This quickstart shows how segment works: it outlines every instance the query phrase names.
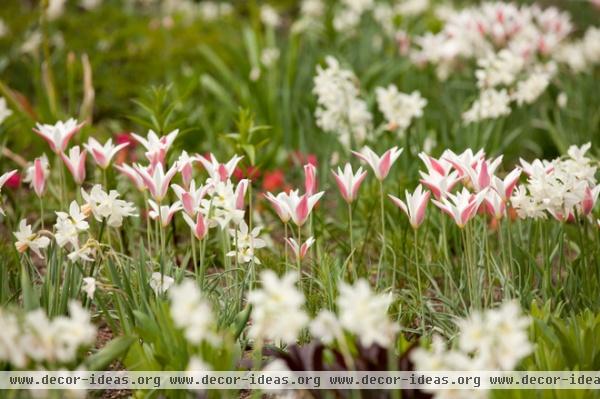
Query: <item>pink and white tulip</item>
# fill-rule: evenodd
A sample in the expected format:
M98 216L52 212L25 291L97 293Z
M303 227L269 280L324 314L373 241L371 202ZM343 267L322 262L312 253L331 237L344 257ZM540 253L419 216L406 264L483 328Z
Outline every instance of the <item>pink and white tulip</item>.
M447 197L443 197L439 200L432 200L432 202L451 217L452 217L459 228L464 228L470 219L476 215L479 207L487 194L487 189L477 194L473 194L463 187L463 190L457 194L447 193Z
M502 156L501 156L493 160L480 159L474 166L470 166L464 165L461 174L468 179L468 181L475 191L479 192L485 189L491 184L494 173L502 160Z
M383 181L389 173L391 167L404 150L401 148L399 149L395 146L388 150L380 157L372 150L368 147L364 147L360 152L352 151L353 154L365 162L369 164L378 180Z
M196 189L196 183L192 180L189 186L189 189L185 189L185 188L176 184L171 185L172 189L181 203L183 209L185 213L192 217L195 216L200 208L202 199L203 199L211 187L207 186L201 186Z
M425 153L422 152L418 154L419 158L423 161L428 171L428 174L436 173L442 176L446 176L451 172L453 165L444 158L446 151L440 159L436 159Z
M138 191L142 192L146 190L146 186L143 180L137 170L133 167L129 165L125 164L115 165L115 168L130 180L134 184Z
M361 166L356 172L352 172L352 166L348 163L346 163L343 170L338 167L337 173L331 171L342 196L347 203L352 203L357 197L359 189L367 174L367 172L363 171Z
M39 157L34 160L33 168L33 172L31 184L37 196L41 198L45 192L46 186L46 182L49 172L47 165L48 164L44 165L43 158Z
M305 242L300 245L292 238L285 238L286 242L291 249L296 259L300 260L304 259L309 249L314 243L315 239L311 235Z
M422 171L419 172L421 177L420 182L430 190L433 194L436 199L440 199L446 196L449 191L460 181L457 171L453 171L446 176L441 175L434 171L428 174Z
M465 177L466 173L466 169L475 167L479 161L485 157L485 152L481 148L477 153L473 153L472 149L468 149L459 154L457 154L450 150L444 151L443 158L447 161L451 163L458 172L460 178Z
M159 206L156 202L152 200L147 200L150 206L150 210L148 214L151 219L160 221L162 227L165 227L169 225L173 217L176 213L182 209L181 202L177 201L169 206L170 205L163 205Z
M309 163L304 165L305 183L305 190L307 194L312 195L317 192L317 187L316 168L313 164Z
M245 197L250 181L249 179L243 179L239 181L234 194L235 198L235 205L236 209L241 210L245 209Z
M210 160L200 155L197 158L202 164L212 180L216 182L228 180L230 178L239 162L243 157L235 155L227 163L223 164L218 161L214 155L215 154L209 153Z
M162 163L158 163L154 167L152 171L149 170L152 168L146 168L138 164L137 163L134 167L142 179L146 187L149 191L151 195L156 201L161 202L166 195L171 181L175 174L177 173L178 167L177 162L165 173Z
M77 120L71 118L64 122L63 121L59 121L53 125L37 123L33 131L43 138L47 141L52 151L58 154L63 153L66 149L71 138L80 130L84 123L78 124Z
M181 175L184 187L189 187L193 177L193 163L197 161L197 157L190 157L186 151L182 151L182 152L177 162L179 166L178 171Z
M208 221L201 212L197 212L196 218L195 222L187 213L183 213L183 217L185 221L191 229L196 239L201 240L205 238L207 233L208 233L209 225Z
M103 145L94 138L90 137L87 144L84 144L84 146L89 152L98 166L103 169L105 169L109 166L111 162L113 157L120 151L130 144L127 142L114 146L111 138Z
M147 137L145 138L134 133L131 134L133 138L143 146L146 150L145 155L151 165L164 164L167 152L173 143L179 132L178 128L165 136L159 137L153 130L149 130Z
M288 206L286 201L288 194L284 192L280 193L276 196L269 192L265 193L265 198L272 204L273 208L282 222L287 224L291 218L291 212Z
M388 195L395 205L398 206L408 217L411 225L415 230L421 225L424 220L426 208L430 197L430 191L425 191L424 193L422 186L419 184L412 195L407 189L405 193L406 202L392 195Z
M311 195L305 194L300 196L297 189L288 193L280 193L276 198L272 193L267 193L266 198L272 202L276 211L285 224L290 218L298 226L302 226L307 220L314 207L325 192L321 192Z
M65 164L72 175L74 180L77 185L81 185L84 181L86 176L86 172L85 163L87 154L87 150L81 151L80 146L73 146L69 151L68 157L65 153L60 153L60 155Z
M1 190L8 180L12 178L14 175L18 173L18 170L14 170L7 172L0 176L0 190Z
M584 193L584 197L581 204L582 211L583 215L589 215L592 211L597 201L598 197L600 193L600 184L592 188L589 186L586 187Z
M503 179L501 179L495 176L492 177L491 186L500 196L504 202L509 200L518 182L520 176L522 172L521 168L518 167L513 170Z
M502 197L497 191L493 189L488 189L484 198L484 203L487 211L494 219L499 220L503 218L506 212L506 201Z

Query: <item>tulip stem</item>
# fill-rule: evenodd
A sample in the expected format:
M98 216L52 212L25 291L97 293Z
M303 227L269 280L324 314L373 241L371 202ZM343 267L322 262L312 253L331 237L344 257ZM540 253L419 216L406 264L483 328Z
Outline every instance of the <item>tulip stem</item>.
M191 245L192 257L194 273L196 278L197 281L198 279L198 273L197 258L195 242L195 237L193 231L190 230L190 237Z
M286 221L284 224L284 251L285 268L286 274L288 271L288 245L286 241L285 240L288 239L288 225Z
M355 281L357 278L357 272L354 266L354 249L353 230L353 226L352 209L351 204L349 201L347 205L348 211L348 226L350 241L350 263L349 267L350 275L355 277Z
M205 275L206 271L205 260L205 254L206 242L208 239L208 232L207 234L203 239L200 248L200 266L201 286L200 284L201 289L204 289L205 283Z
M42 198L40 195L39 199L40 211L41 229L43 230L45 229L44 224L44 207Z
M376 285L379 286L380 279L381 275L381 270L382 264L385 260L386 242L386 234L385 219L383 187L383 181L379 180L380 207L381 224L382 242L382 247L379 259L378 267L377 272L377 281Z
M420 267L418 253L418 230L413 228L414 234L414 248L415 266L417 271L418 299L420 307L420 311L421 315L420 320L421 332L422 330L422 336L426 335L425 334L425 314L424 303L423 299L421 278Z
M297 257L296 255L298 274L298 283L300 286L301 282L302 276L301 264L301 260L299 255L299 253ZM298 245L301 245L302 241L301 234L301 227L302 226L298 225Z

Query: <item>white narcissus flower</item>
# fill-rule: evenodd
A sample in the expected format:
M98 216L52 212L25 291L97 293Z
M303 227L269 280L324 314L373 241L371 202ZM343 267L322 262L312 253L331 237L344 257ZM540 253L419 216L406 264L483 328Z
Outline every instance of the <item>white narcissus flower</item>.
M247 297L248 303L253 306L252 315L252 323L249 330L249 337L257 340L281 342L291 344L295 342L301 330L305 327L309 319L302 307L306 301L301 291L296 288L295 283L297 278L296 274L291 272L280 278L271 270L266 270L261 273L262 288L250 291Z
M170 205L160 205L152 200L148 200L151 209L148 214L150 218L154 220L158 220L161 224L161 226L165 227L169 225L175 213L182 209L181 202L177 201Z
M78 249L79 247L79 241L78 239L79 233L89 229L89 225L86 219L86 215L81 210L76 201L72 201L69 208L69 213L63 212L55 212L57 216L57 221L55 225L55 238L57 243L60 247L64 247L67 243L71 244L73 248Z
M197 160L201 163L209 175L212 183L223 182L227 181L232 175L237 165L244 157L235 155L226 163L220 163L217 159L214 154L210 153L208 159L201 155L197 155Z
M411 226L416 230L422 223L425 216L425 212L430 196L430 192L424 192L421 185L418 185L413 194L406 190L405 191L406 202L392 195L388 195L394 204L400 208L408 216Z
M127 142L114 146L111 138L103 145L94 138L90 137L87 144L84 144L84 146L89 152L98 166L103 169L105 169L109 166L112 159L117 153L129 145L129 143Z
M48 142L52 151L58 154L63 153L66 149L71 138L80 130L84 123L79 124L76 120L71 118L64 122L60 121L53 125L36 123L36 128L32 129Z
M387 176L393 164L403 152L402 148L399 149L395 146L388 150L380 157L369 147L364 147L361 152L353 151L352 153L370 166L378 180L383 181Z
M65 153L61 153L60 155L65 164L72 175L74 180L77 185L81 185L84 181L86 176L86 172L85 163L87 154L87 150L81 151L80 146L73 146L69 151L68 157Z
M160 295L166 292L173 285L174 281L172 277L164 275L158 272L152 273L149 285L156 295Z
M208 196L201 200L201 207L200 212L202 212L208 220L211 227L218 225L221 229L225 229L230 223L237 224L244 218L245 211L238 208L239 203L240 193L244 191L240 185L240 183L234 192L233 184L230 180L222 181L208 183L209 187Z
M84 189L81 189L82 196L86 203L85 207L91 211L98 222L106 218L106 223L111 227L121 227L124 217L137 217L136 209L133 203L118 199L120 195L116 190L111 190L107 194L100 185L94 185L88 194Z
M383 347L390 347L393 343L396 335L400 328L399 324L391 320L388 316L388 310L393 300L391 292L387 294L378 294L374 293L366 280L360 279L352 286L345 283L340 284L337 302L340 324L346 330L354 334L359 338L362 345L369 348L373 343Z
M33 233L31 225L28 225L26 219L22 219L19 223L19 230L13 233L17 240L15 246L19 253L24 253L27 249L31 249L39 258L45 259L40 250L47 248L50 243L50 238L43 236L41 236L37 233Z
M158 163L147 168L137 164L134 167L143 181L146 187L155 201L160 202L166 196L171 180L177 172L178 168L177 162L169 169L165 173L162 163Z
M166 154L176 138L180 130L177 129L164 136L160 137L152 130L149 130L147 137L145 138L132 132L132 137L146 149L145 156L153 167L159 164L164 164Z
M94 295L96 288L96 280L92 277L84 277L83 280L82 290L86 293L87 297L91 300L93 300Z
M229 233L233 239L233 243L235 247L235 251L231 251L226 255L231 256L236 256L239 263L248 263L253 262L260 265L260 260L255 255L255 250L265 247L266 243L263 239L259 238L260 234L262 228L258 226L253 228L254 229L250 232L246 222L242 220L239 224L237 229L230 229Z
M343 170L338 167L337 173L332 171L334 178L344 200L348 203L352 203L357 198L359 189L367 174L367 172L363 171L361 166L356 172L353 172L350 163L346 163Z
M89 244L91 243L87 243L80 248L76 248L70 253L67 256L70 261L74 263L78 261L87 262L93 262L96 253L94 247Z

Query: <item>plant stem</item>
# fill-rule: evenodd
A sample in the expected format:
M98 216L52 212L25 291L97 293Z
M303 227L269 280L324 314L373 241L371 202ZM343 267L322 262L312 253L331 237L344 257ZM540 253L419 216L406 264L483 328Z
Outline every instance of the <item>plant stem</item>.
M420 322L422 334L423 337L425 334L425 314L424 303L423 299L421 278L420 267L418 253L418 230L413 228L414 234L414 247L415 265L417 272L417 278L418 292L417 294L419 299L420 311L421 315L420 316Z
M349 274L354 277L355 280L357 280L357 272L354 266L354 250L353 229L353 225L352 210L351 203L347 203L348 215L348 226L350 241L350 257Z
M386 244L386 239L385 216L384 206L383 185L383 181L379 180L380 207L381 226L382 240L382 246L380 255L379 260L377 272L377 281L376 285L378 288L380 280L382 264L385 260Z

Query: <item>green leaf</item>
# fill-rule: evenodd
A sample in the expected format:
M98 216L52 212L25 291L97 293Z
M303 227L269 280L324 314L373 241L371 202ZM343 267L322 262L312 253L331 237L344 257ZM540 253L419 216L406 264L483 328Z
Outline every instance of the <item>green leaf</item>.
M86 363L87 369L96 371L99 370L104 370L109 364L126 355L132 344L136 341L136 337L126 336L122 336L114 339L96 353L87 358Z

